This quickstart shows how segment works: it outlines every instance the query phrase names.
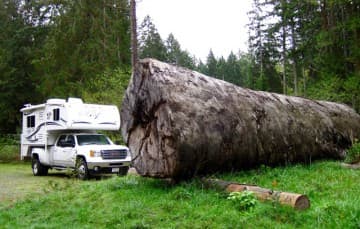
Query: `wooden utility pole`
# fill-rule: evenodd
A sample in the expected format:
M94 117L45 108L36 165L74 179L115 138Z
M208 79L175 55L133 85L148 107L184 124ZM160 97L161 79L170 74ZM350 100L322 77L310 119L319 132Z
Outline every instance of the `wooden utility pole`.
M134 0L130 0L130 11L131 29L131 42L132 60L132 67L133 75L136 70L136 65L138 60L137 47L137 30L136 11L136 1Z

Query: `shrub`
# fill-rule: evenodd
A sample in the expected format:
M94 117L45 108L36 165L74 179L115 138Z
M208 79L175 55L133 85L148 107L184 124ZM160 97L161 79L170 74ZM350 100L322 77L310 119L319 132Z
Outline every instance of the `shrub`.
M7 145L0 145L0 162L6 162L15 161L19 160L19 146Z
M4 162L15 161L19 159L20 145L19 140L19 136L17 135L7 134L9 135L0 135L0 162Z
M234 192L230 193L227 199L232 201L239 210L244 211L251 210L256 206L257 202L257 200L253 192L249 191L243 191L241 192Z
M348 149L346 153L345 162L348 163L352 164L355 163L360 162L360 142L358 142L356 141L352 146L352 147Z

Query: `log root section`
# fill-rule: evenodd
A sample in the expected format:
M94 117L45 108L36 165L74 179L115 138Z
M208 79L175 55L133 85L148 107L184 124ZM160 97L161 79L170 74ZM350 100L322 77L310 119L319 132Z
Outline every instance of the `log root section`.
M250 168L260 164L268 165L287 164L295 162L309 162L319 158L343 158L345 150L350 146L353 138L360 138L360 115L347 106L331 102L317 101L271 93L246 89L234 85L187 69L164 63L151 59L146 59L139 62L137 71L133 74L121 108L121 132L132 153L134 166L140 175L153 177L178 179L189 178L197 174L207 174L220 171Z
M242 184L238 183L214 179L203 179L202 181L206 188L214 188L219 191L233 192L252 191L257 198L262 201L273 201L278 203L282 205L287 205L292 207L298 210L302 210L306 209L310 207L310 202L307 196L305 195L293 193L272 190L253 185Z

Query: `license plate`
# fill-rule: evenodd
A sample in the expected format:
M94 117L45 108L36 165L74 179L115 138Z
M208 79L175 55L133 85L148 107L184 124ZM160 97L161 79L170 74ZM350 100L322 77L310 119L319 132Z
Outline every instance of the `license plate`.
M112 173L114 173L119 172L119 168L112 168Z

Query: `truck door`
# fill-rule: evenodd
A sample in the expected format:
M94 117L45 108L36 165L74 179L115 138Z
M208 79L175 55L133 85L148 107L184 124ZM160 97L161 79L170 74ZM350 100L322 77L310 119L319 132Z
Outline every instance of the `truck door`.
M61 135L58 140L54 149L53 153L54 165L58 166L69 167L74 167L75 165L75 155L76 151L75 146L75 140L73 135Z

